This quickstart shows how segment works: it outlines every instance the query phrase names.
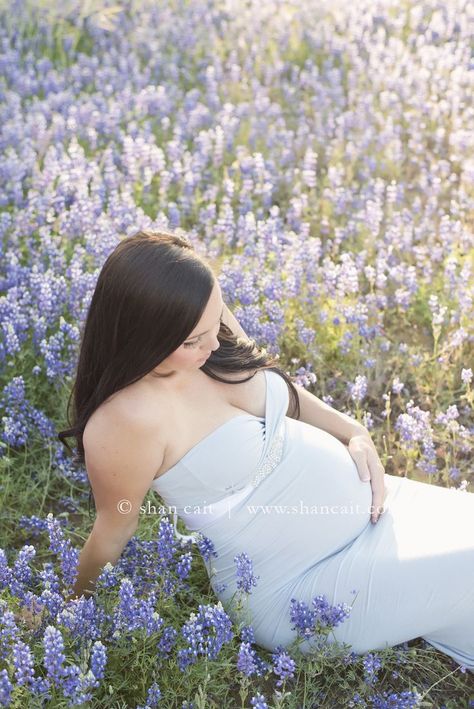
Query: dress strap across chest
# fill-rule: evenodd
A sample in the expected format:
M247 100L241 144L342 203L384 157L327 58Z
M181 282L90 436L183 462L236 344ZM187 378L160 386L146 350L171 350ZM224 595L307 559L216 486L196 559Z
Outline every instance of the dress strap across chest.
M232 508L246 500L261 483L275 468L281 460L284 448L286 424L286 415L289 397L287 384L279 374L270 370L264 370L266 382L265 424L264 429L265 435L262 456L257 467L252 473L250 481L241 488L234 491L229 495L212 504L212 512L199 515L195 513L187 515L181 512L180 516L189 528L196 527L200 530L187 535L179 532L177 528L178 513L173 512L173 526L176 537L184 544L189 541L196 543L203 538L205 529L213 524L216 520L229 513Z

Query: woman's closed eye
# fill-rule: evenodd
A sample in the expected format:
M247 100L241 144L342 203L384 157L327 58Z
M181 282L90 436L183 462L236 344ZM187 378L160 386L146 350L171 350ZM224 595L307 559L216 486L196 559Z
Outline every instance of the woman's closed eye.
M191 348L195 347L199 344L200 340L198 340L188 343L183 343L183 346L186 348Z
M200 342L202 337L198 337L197 339L191 342L187 342L183 343L183 347L187 348L191 348L196 347ZM221 317L218 324L219 331L222 321L222 315Z

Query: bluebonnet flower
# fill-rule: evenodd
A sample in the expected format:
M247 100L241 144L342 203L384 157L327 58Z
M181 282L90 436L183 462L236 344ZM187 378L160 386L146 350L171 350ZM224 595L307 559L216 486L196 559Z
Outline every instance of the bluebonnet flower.
M72 588L77 577L78 569L79 550L73 547L70 541L65 538L64 533L57 520L53 517L52 513L47 514L47 526L50 542L49 548L59 557L61 569L64 581L68 588Z
M157 644L157 649L160 655L164 658L168 656L171 650L175 645L178 632L173 626L167 626L163 628L161 636Z
M12 586L13 580L13 575L12 571L9 566L6 554L4 549L0 548L0 588L7 588Z
M54 334L47 338L43 338L39 344L39 348L44 357L45 367L45 373L48 380L52 382L66 378L74 373L76 347L80 337L79 330L77 326L66 322L60 314L58 328Z
M363 657L364 680L368 685L372 685L376 682L377 678L377 670L382 667L382 662L379 656L375 653L368 653Z
M257 585L257 580L260 576L254 576L253 571L253 562L245 552L243 552L233 558L237 568L236 572L237 580L237 587L247 593L251 593L252 587Z
M103 679L106 665L107 661L107 651L105 645L100 641L95 641L92 647L91 656L91 670L94 676L98 680Z
M176 567L176 572L181 579L186 579L189 575L191 569L192 557L191 551L184 554L180 555Z
M58 593L60 592L60 584L58 576L54 569L54 564L51 562L43 562L43 568L38 574L41 580L43 587L49 589L53 592Z
M10 681L7 670L3 668L0 672L0 705L6 707L10 705L11 697L13 689L13 685Z
M421 694L416 691L404 691L400 693L389 693L385 691L380 694L371 697L371 706L375 709L414 709L420 706Z
M222 646L233 639L232 622L219 601L215 606L199 604L198 614L192 613L189 620L185 622L181 630L182 635L188 644L186 648L178 651L178 663L180 670L184 671L188 665L196 662L198 655L204 655L210 659L216 658Z
M19 526L25 529L28 533L28 534L33 536L38 537L42 531L47 531L47 523L46 519L42 519L35 515L28 516L22 515L18 522ZM66 520L62 520L64 524Z
M102 628L105 623L105 613L103 609L98 606L95 598L82 595L78 598L70 599L58 613L56 621L62 625L70 631L71 636L77 638L81 643L101 638Z
M6 601L0 600L1 604L0 627L0 659L5 659L9 654L13 642L19 640L20 636L20 631L15 621L15 617L12 611L8 610L7 607Z
M296 663L284 649L282 646L277 646L272 654L273 672L281 678L276 683L276 687L281 687L286 679L293 678L296 667Z
M350 396L354 401L359 402L365 397L367 390L367 378L363 375L357 375L355 380L355 384L350 384L349 387Z
M161 690L155 681L150 687L147 693L146 702L146 709L155 709L158 705L159 701L162 696Z
M209 561L212 556L217 557L218 555L214 547L213 541L204 535L200 535L197 540L197 546L200 553L204 561Z
M268 705L267 703L264 695L260 693L257 693L257 695L253 696L250 701L251 705L255 709L268 709Z
M119 579L117 573L117 565L113 565L108 561L104 566L101 572L98 576L96 582L96 589L102 588L109 589L113 588L119 584Z
M298 601L293 598L290 601L290 618L293 624L292 629L296 629L299 636L306 638L308 638L314 634L315 630L315 612L310 609L304 601Z
M26 398L26 385L23 377L20 375L12 378L4 388L0 400L0 408L4 409L3 423L1 436L1 440L13 447L18 447L26 444L32 433L36 431L44 438L52 438L56 432L52 421L42 412L34 407ZM0 446L0 454L3 450Z
M19 598L24 598L25 587L27 587L33 582L33 572L30 566L30 562L36 557L36 549L31 545L25 545L19 552L16 559L13 564L12 571L11 589L13 594Z
M317 621L320 626L326 626L335 627L344 621L350 614L351 608L346 603L342 603L332 606L324 595L318 595L312 600L312 604L315 609Z
M254 643L256 642L254 632L253 626L252 625L248 625L243 627L240 632L240 637L242 641L243 642Z
M63 692L64 696L70 699L69 706L73 706L87 702L92 699L92 692L89 690L97 684L93 675L90 671L86 674L82 672L81 668L75 662L63 668L60 686Z
M41 604L47 609L52 617L56 617L59 612L62 608L64 604L64 599L62 595L54 591L49 588L45 588L37 598ZM29 598L29 604L34 603L36 597L31 592L27 592L26 597Z
M53 683L60 683L64 675L65 669L63 666L65 659L63 638L60 630L49 624L46 628L43 639L44 653L44 663L48 676Z
M323 595L318 595L312 600L313 610L303 601L298 601L293 598L290 601L290 618L293 624L292 628L297 630L297 634L307 639L319 631L323 632L327 629L338 625L344 621L350 614L351 608L346 603L342 603L332 606Z
M247 642L241 642L240 645L236 665L238 670L248 677L259 674L256 659L256 650Z
M156 601L155 595L152 592L147 598L142 599L138 602L136 611L139 624L140 627L143 627L148 635L159 631L163 625L164 621L154 609L154 605Z
M34 678L34 662L30 647L19 639L13 646L12 657L13 655L13 663L15 670L15 679L18 685L29 685Z
M119 630L124 629L127 631L132 631L139 627L139 620L137 617L137 612L138 600L135 595L135 591L132 583L129 578L124 578L121 582L119 592L119 600L115 608L113 621L114 629L114 635L118 634Z

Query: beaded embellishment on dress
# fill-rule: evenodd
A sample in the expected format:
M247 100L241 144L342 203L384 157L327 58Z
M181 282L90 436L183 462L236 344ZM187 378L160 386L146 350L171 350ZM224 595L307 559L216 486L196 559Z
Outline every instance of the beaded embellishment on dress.
M234 490L229 496L219 501L218 505L222 510L225 503L227 503L225 511L221 512L217 515L212 515L212 521L229 511L233 505L238 503L246 493L250 494L275 468L281 460L284 446L285 430L285 418L283 417L278 426L266 455L255 471L252 480L247 485L242 488ZM197 544L198 539L203 538L203 533L199 531L186 535L181 534L177 529L177 520L178 516L176 512L173 513L173 524L176 537L180 539L183 543L190 541Z
M266 476L270 474L280 461L282 456L284 440L285 420L282 419L276 431L268 452L261 464L257 470L251 483L253 487L257 487Z

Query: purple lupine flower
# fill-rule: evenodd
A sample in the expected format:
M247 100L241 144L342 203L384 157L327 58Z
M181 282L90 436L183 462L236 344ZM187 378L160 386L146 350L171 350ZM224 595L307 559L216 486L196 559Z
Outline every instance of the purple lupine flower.
M166 626L162 631L161 637L157 644L157 648L158 652L162 657L166 658L175 644L178 632L173 626Z
M7 670L3 668L0 672L0 705L6 707L10 705L12 690L13 692L13 686L9 679Z
M147 599L138 600L136 610L138 627L143 627L146 631L147 635L151 635L151 634L159 631L163 625L164 621L159 614L154 608L156 600L155 594L152 592Z
M403 691L400 693L389 693L385 691L380 694L371 697L371 706L375 709L414 709L420 706L420 702L422 698L421 694L415 690L416 691Z
M238 670L249 677L256 673L257 667L254 658L256 653L254 648L251 647L250 643L246 642L241 642L239 649L237 661L236 665Z
M47 530L47 524L46 520L36 516L37 515L32 515L28 517L26 515L22 515L19 520L18 524L30 534L36 537L42 532Z
M214 547L213 541L204 535L198 536L196 547L204 560L205 561L210 561L211 556L216 557L218 556L217 552Z
M237 566L236 574L237 578L237 587L247 593L251 593L252 586L257 586L257 580L261 577L253 575L253 562L245 552L243 552L233 558Z
M101 628L105 621L105 613L103 609L98 607L94 597L87 597L83 596L69 600L57 615L56 622L67 627L72 636L79 638L83 641L95 640L101 637Z
M11 644L20 639L20 632L15 620L15 617L12 611L8 610L6 601L0 599L0 659L5 659L10 653Z
M29 685L34 678L34 662L30 647L25 642L18 640L13 646L12 652L13 656L13 663L15 670L15 679L18 685Z
M214 590L217 595L224 592L223 591L228 587L228 584L224 582L220 583L215 583L214 586Z
M157 569L157 573L165 572L167 568L171 563L174 560L175 552L178 546L178 542L174 534L174 527L167 518L161 519L159 524L158 539L156 543L157 550L160 564L160 568Z
M186 648L178 651L178 663L181 671L184 671L187 666L194 663L200 653L212 660L216 658L223 644L231 641L233 637L232 622L219 601L215 606L199 604L198 614L192 613L189 620L185 622L181 630L182 635L188 644Z
M342 603L332 606L323 595L318 595L312 600L312 604L315 609L317 621L321 626L327 626L334 627L340 624L350 615L351 609L346 603Z
M127 631L132 631L139 627L139 620L137 617L137 611L138 601L136 597L132 582L128 578L124 578L121 582L119 592L119 601L114 611L114 633L118 633L121 628Z
M281 687L285 680L294 677L294 673L296 666L295 662L282 646L277 646L272 654L273 668L274 673L278 675L280 678L276 683L276 687Z
M54 564L51 562L43 562L43 569L38 574L42 582L43 587L51 590L51 591L59 594L60 590L60 584L58 576L54 569Z
M119 578L117 574L117 565L113 565L108 561L104 566L96 581L96 589L102 588L109 589L113 588L119 584Z
M315 624L315 612L311 610L305 602L292 598L290 601L290 617L292 624L293 622L292 629L297 629L297 633L300 637L309 638L314 634L315 630L314 626Z
M368 653L363 657L364 680L368 685L372 685L376 682L377 678L377 670L382 667L382 662L379 656L375 653Z
M105 645L100 641L95 641L92 647L91 654L91 670L94 676L98 680L104 679L104 673L107 661L107 651Z
M243 627L240 632L240 637L243 642L254 643L256 642L254 632L253 626L252 625L248 625Z
M7 557L4 549L0 548L0 588L7 588L11 587L13 579L13 575L8 563Z
M62 691L66 697L71 698L70 706L84 703L92 699L92 694L89 690L98 683L91 672L84 674L75 662L63 668L61 683Z
M298 601L293 598L290 601L290 618L293 624L292 628L297 630L297 634L307 639L317 632L324 632L328 628L334 627L340 624L350 615L351 609L346 603L342 603L332 606L323 595L318 595L312 599L312 605L314 610L310 609L304 601Z
M397 394L399 394L402 390L404 386L405 386L403 382L400 381L399 377L395 377L392 383L392 391Z
M155 681L150 687L147 694L146 702L146 706L151 709L155 709L158 703L162 696L161 691L157 683Z
M176 572L179 577L184 580L188 577L191 569L192 557L191 552L187 552L180 555L176 567Z
M63 666L65 660L64 649L64 642L60 630L51 625L47 625L43 638L44 654L44 663L48 676L54 684L59 685L64 675L65 669Z
M62 608L64 604L64 599L61 594L55 592L48 588L45 588L38 597L37 597L41 604L47 608L49 612L52 617L56 617L59 612Z
M432 430L430 424L430 412L421 410L419 407L413 405L413 400L407 401L407 413L403 413L398 416L394 426L395 430L399 431L401 440L404 446L410 449L415 449L415 442L431 441L432 435Z
M72 587L77 577L78 571L79 550L72 546L71 542L65 538L64 533L57 519L54 518L52 513L47 514L47 526L50 542L49 549L59 556L64 581L67 587Z
M36 677L31 680L31 684L30 688L32 693L35 695L40 696L47 701L51 699L51 693L48 691L51 687L51 682L48 678Z
M12 593L19 598L24 598L25 587L31 585L33 578L33 572L29 565L31 561L36 555L36 549L31 545L25 545L19 552L17 557L12 567L12 574L13 576L11 586Z
M349 387L350 396L354 401L359 402L366 396L367 390L367 378L363 375L357 375L354 384L350 384Z
M472 381L473 373L471 368L463 368L461 372L461 379L463 383L467 386Z
M264 695L260 693L257 693L257 695L253 696L250 701L251 704L254 709L268 709L268 705L266 701L266 699Z

